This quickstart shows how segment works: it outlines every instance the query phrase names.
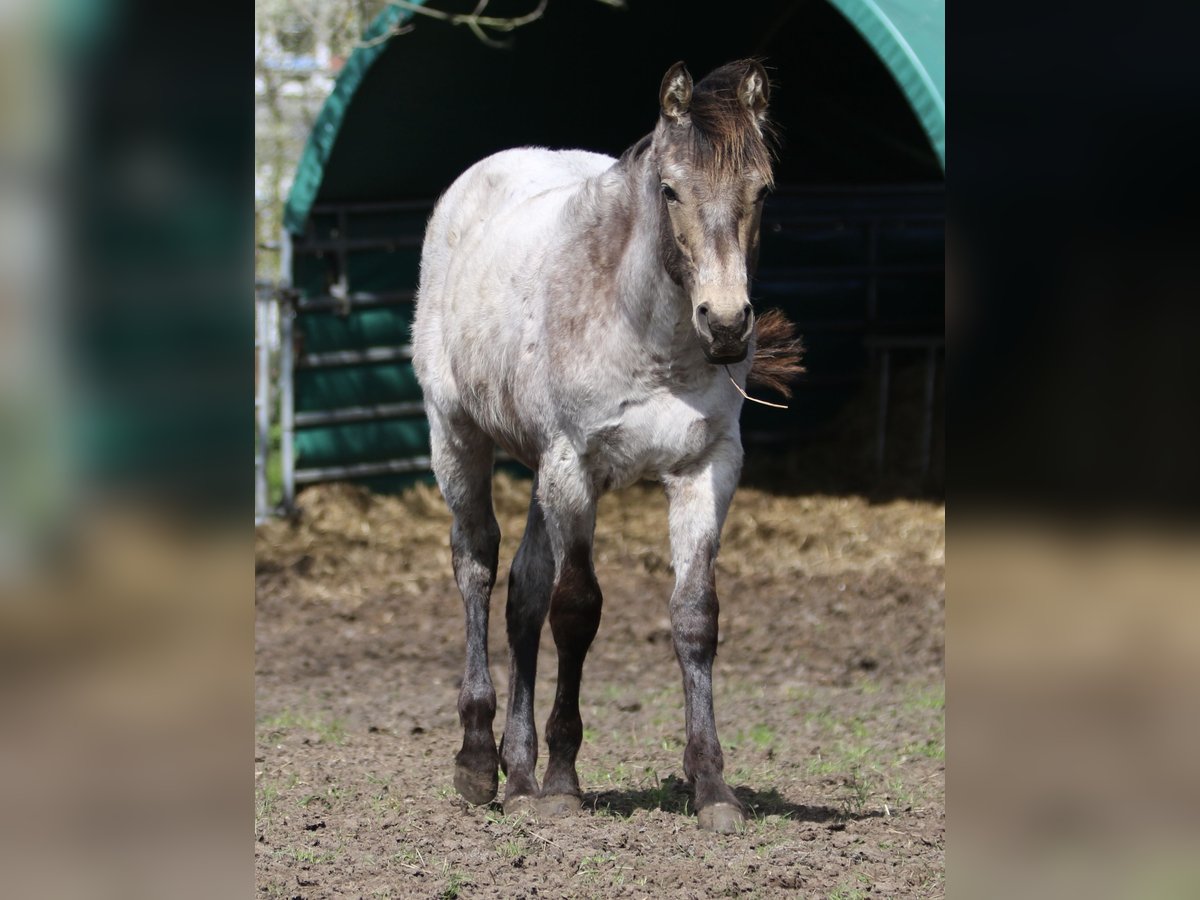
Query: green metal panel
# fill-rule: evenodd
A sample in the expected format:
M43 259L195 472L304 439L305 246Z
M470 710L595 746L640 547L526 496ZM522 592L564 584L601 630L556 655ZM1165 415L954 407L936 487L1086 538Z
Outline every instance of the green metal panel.
M311 411L363 405L421 400L421 392L411 365L398 365L346 366L334 369L302 371L297 372L295 390L297 411Z
M354 423L305 429L298 434L296 458L298 468L328 466L427 455L429 448L429 427L426 418L416 418Z
M306 299L330 296L333 284L344 288L349 295L413 291L418 279L420 239L428 210L389 210L381 212L367 210L335 214L319 212L311 217L304 240L297 240L293 269L295 286ZM296 467L302 469L421 456L428 454L428 424L422 415L380 420L298 427L294 439ZM422 400L421 392L410 362L396 362L299 369L295 372L295 410L301 413ZM402 301L390 305L340 310L300 311L295 322L302 355L399 347L410 343L414 304ZM373 240L394 241L394 247L338 250L337 241ZM400 486L412 482L407 476L388 476L374 481Z
M342 315L335 312L307 314L303 319L304 349L306 353L318 353L341 350L403 345L409 342L412 310L410 306L399 310L390 308L362 310L351 315Z

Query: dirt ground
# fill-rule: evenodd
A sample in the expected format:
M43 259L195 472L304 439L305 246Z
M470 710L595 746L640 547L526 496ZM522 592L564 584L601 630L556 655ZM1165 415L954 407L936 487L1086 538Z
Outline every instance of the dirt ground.
M586 803L575 817L540 822L464 805L452 788L453 758L461 739L455 704L462 665L463 615L447 552L448 515L436 490L420 486L399 497L374 496L349 486L319 487L302 493L298 518L260 527L257 545L256 867L259 896L294 898L357 897L491 898L805 896L837 899L944 895L944 505L903 500L872 504L859 497L779 496L749 488L739 491L726 526L718 577L722 626L714 689L728 780L752 815L743 833L724 837L699 831L682 771L682 688L670 641L667 603L672 583L662 493L647 484L604 499L597 529L596 566L605 601L601 628L585 667L581 704L586 734L578 765ZM523 526L529 483L497 476L497 511L505 537L491 623L492 669L498 695L497 736L502 731L508 679L503 613L507 569ZM542 728L553 696L554 648L546 628L539 670L537 720Z

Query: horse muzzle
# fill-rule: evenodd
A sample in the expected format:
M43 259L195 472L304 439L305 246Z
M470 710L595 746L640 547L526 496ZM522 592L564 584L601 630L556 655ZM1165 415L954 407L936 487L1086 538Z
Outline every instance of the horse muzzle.
M720 315L705 304L698 305L695 312L694 323L703 351L710 364L731 364L743 361L747 356L749 340L754 328L754 312L747 302L731 314Z

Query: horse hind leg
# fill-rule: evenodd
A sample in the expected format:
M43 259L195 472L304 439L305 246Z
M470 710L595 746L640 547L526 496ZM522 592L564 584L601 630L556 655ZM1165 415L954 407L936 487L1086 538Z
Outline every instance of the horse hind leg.
M498 755L492 728L496 707L496 695L488 667L488 632L490 596L497 570L500 530L493 511L491 488L494 446L490 439L467 417L446 418L430 411L432 466L454 520L450 531L454 576L463 598L466 626L466 662L458 703L459 718L464 730L463 744L457 755L454 782L457 791L470 803L482 805L493 801L498 789Z
M540 637L549 606L554 576L554 566L543 512L537 497L537 480L535 476L526 529L511 568L506 612L510 659L510 684L506 722L500 749L501 765L507 777L504 800L505 814L511 814L531 805L538 794L538 784L535 774L538 752L538 737L534 719L534 694Z

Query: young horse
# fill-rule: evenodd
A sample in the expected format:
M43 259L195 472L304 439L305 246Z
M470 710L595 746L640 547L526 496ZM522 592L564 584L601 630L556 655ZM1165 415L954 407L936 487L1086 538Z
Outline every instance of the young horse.
M756 261L762 203L772 181L767 77L759 62L743 61L723 66L695 85L682 62L671 67L662 81L658 125L617 160L590 152L524 148L499 153L471 167L442 196L427 227L414 332L414 363L430 420L433 470L452 514L452 564L466 610L466 666L458 706L465 737L456 759L455 787L470 803L488 803L497 795L497 764L506 771L505 813L527 807L549 816L579 808L581 793L574 762L583 737L578 695L584 659L600 622L602 596L591 564L596 501L602 493L651 476L665 483L676 582L670 605L674 644L685 688L687 746L683 757L701 827L730 832L744 816L726 781L714 717L711 679L719 625L714 570L721 529L743 461L738 422L746 379L783 389L799 363L790 323L768 312L757 325L748 297L748 280ZM491 497L493 450L497 444L536 472L525 533L512 565L506 613L511 662L507 721L498 754L491 727L497 702L488 667L488 617L500 537ZM546 727L549 761L540 790L534 771L539 747L532 713L539 637L547 612L558 653L557 692Z

